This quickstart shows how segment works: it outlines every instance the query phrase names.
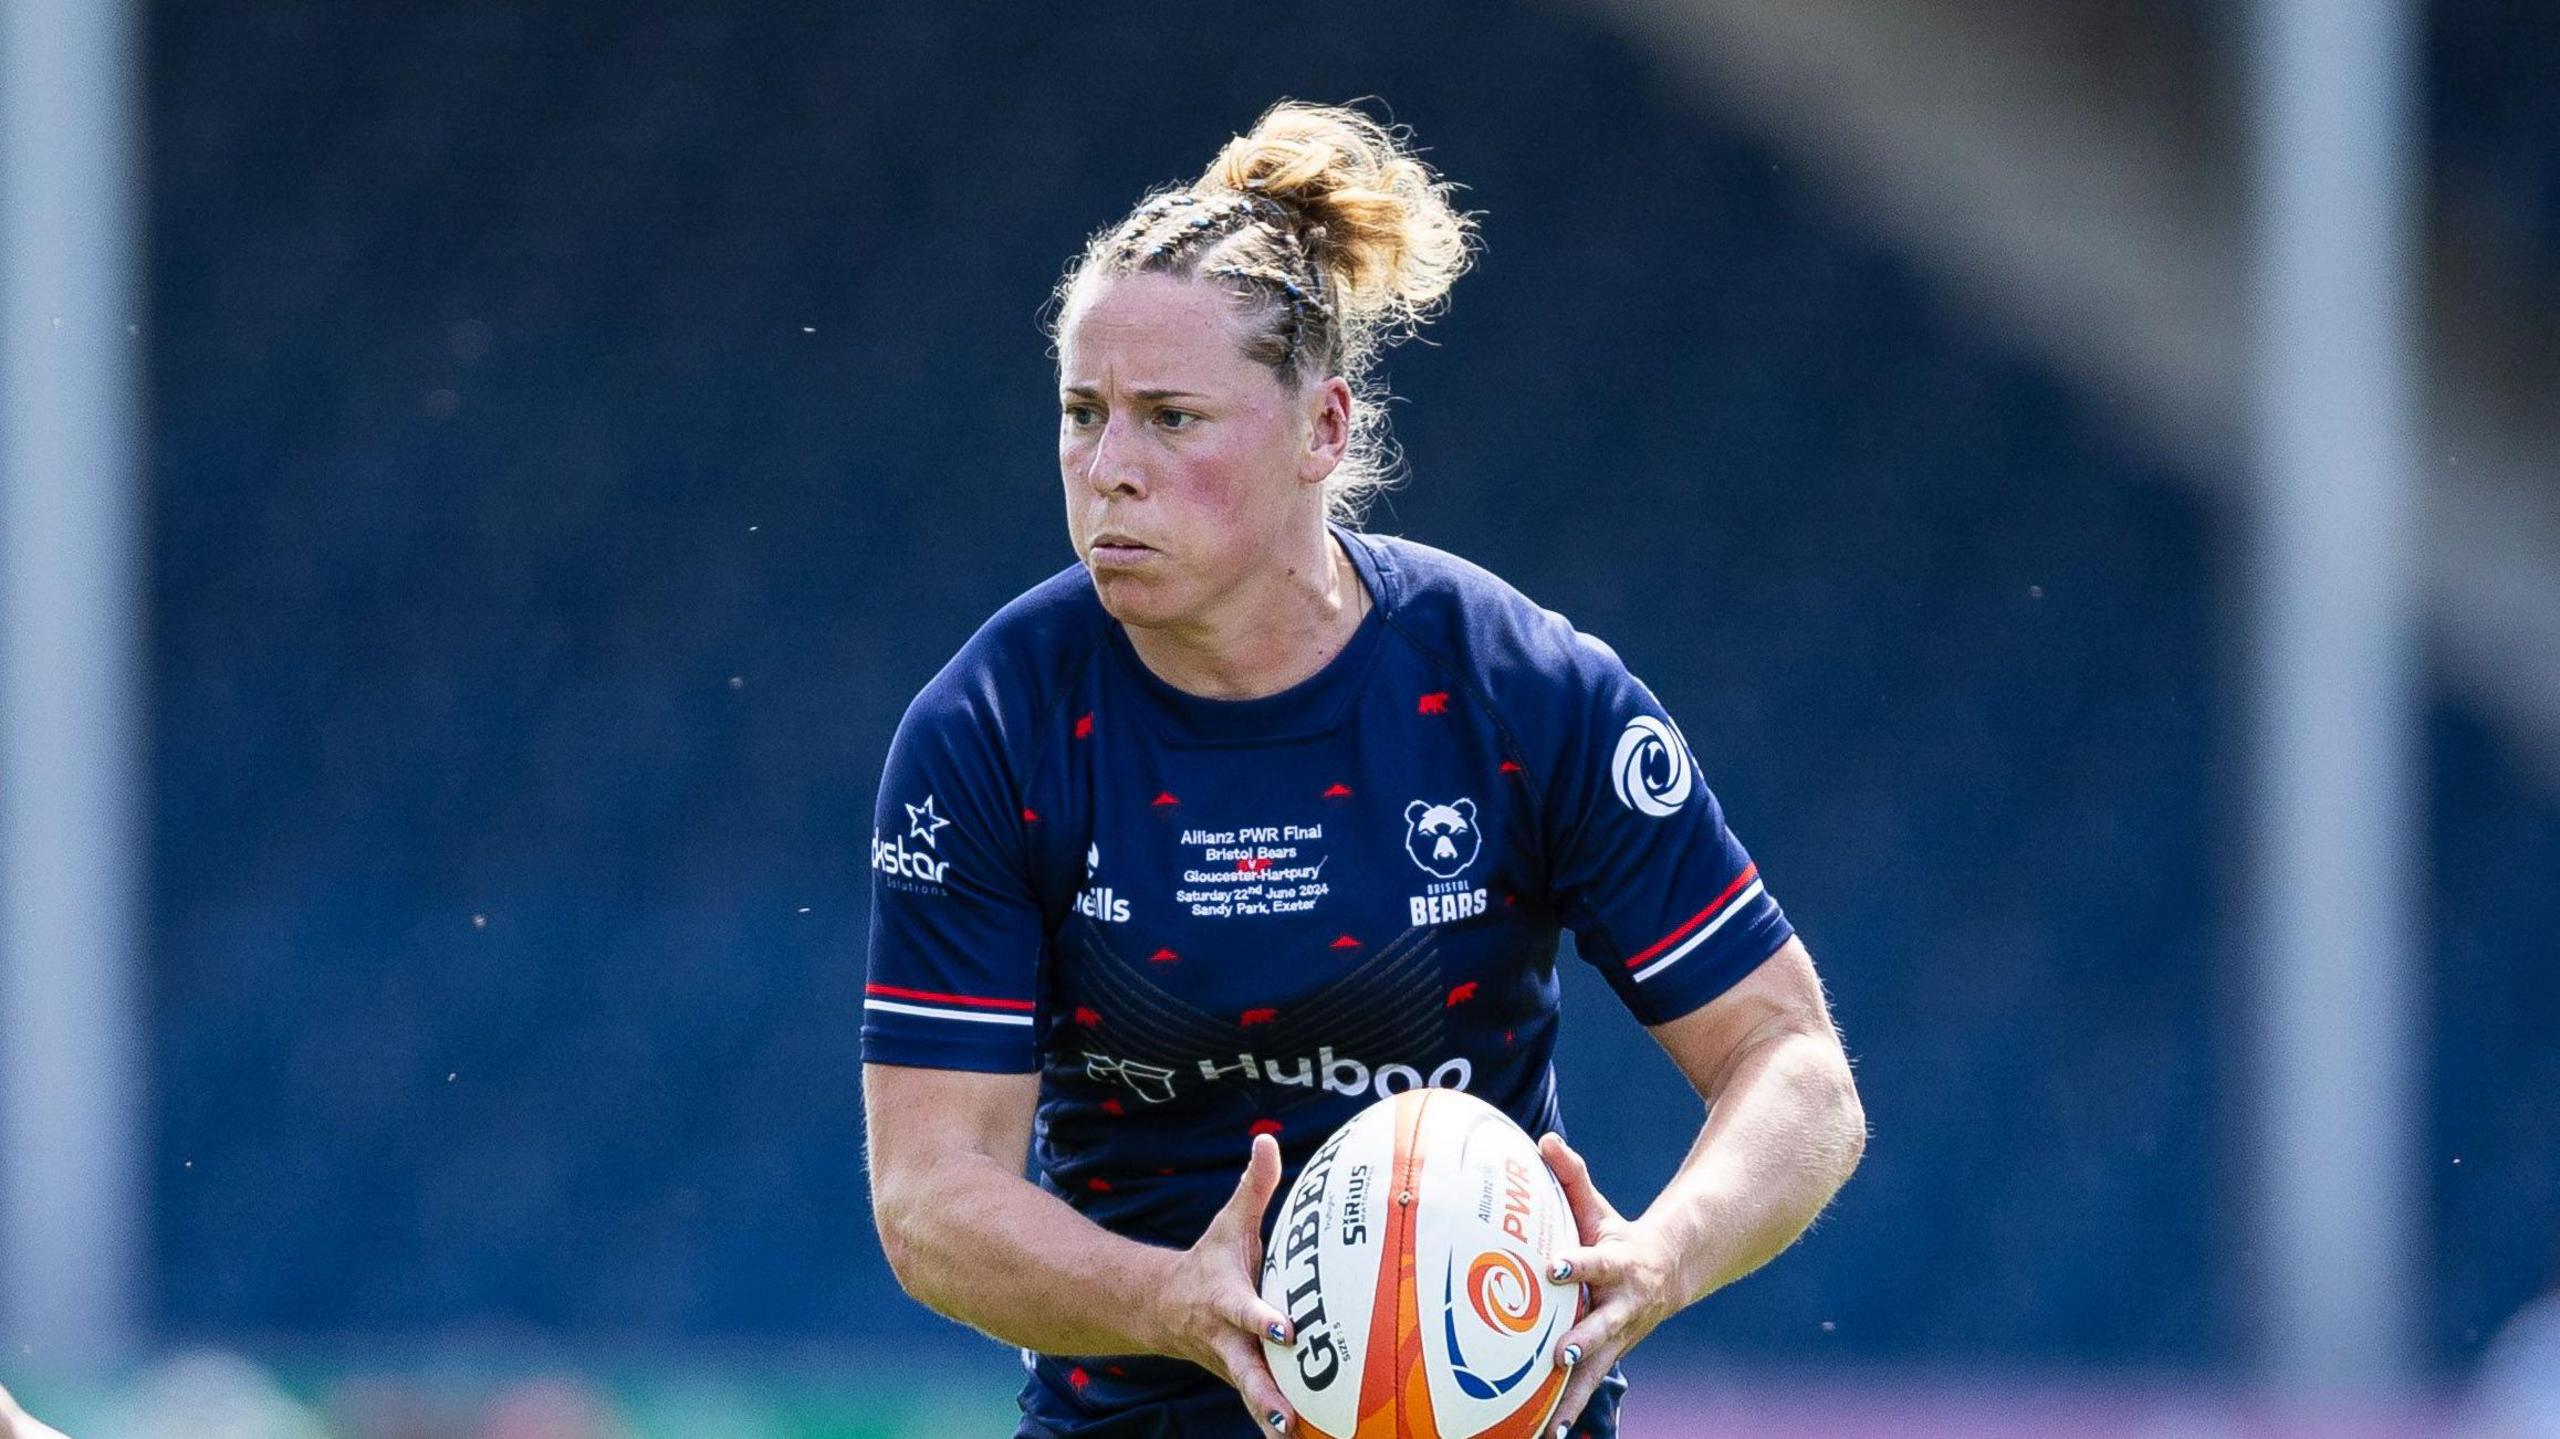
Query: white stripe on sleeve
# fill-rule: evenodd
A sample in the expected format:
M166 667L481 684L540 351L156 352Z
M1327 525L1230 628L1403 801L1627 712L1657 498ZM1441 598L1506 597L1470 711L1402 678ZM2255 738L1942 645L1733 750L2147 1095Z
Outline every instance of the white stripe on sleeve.
M877 1009L918 1016L1010 1025L1031 1026L1034 1022L1031 1015L1000 1014L908 1004L870 997L865 1002L866 1009Z
M1711 921L1667 954L1636 971L1632 977L1636 981L1642 981L1664 970L1702 944L1765 892L1765 883L1757 879L1739 894Z

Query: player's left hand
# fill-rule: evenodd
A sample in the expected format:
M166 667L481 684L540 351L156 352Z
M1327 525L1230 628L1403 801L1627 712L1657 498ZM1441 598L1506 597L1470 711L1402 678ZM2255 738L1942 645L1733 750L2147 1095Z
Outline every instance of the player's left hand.
M1571 1375L1555 1414L1556 1435L1567 1434L1618 1359L1689 1301L1678 1289L1676 1257L1656 1233L1624 1218L1594 1185L1585 1161L1552 1131L1539 1139L1540 1152L1561 1183L1580 1234L1581 1244L1559 1249L1550 1259L1550 1276L1587 1285L1590 1309L1566 1332L1564 1353ZM1570 1274L1556 1272L1570 1265Z

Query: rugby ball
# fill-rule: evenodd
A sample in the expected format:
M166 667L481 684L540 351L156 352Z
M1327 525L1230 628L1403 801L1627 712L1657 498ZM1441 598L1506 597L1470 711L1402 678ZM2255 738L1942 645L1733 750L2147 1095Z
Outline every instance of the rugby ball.
M1569 1376L1558 1364L1564 1335L1584 1307L1580 1285L1548 1280L1549 1256L1577 1240L1566 1197L1530 1137L1498 1109L1459 1090L1423 1087L1398 1093L1363 1110L1323 1144L1290 1188L1267 1243L1260 1292L1291 1321L1292 1343L1263 1342L1272 1373L1299 1417L1298 1433L1317 1439L1522 1439L1543 1434Z

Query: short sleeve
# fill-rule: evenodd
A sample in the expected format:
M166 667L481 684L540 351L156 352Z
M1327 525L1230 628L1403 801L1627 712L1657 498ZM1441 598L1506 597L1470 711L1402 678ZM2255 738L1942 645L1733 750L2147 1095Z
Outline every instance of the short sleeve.
M861 1044L865 1061L922 1067L1010 1073L1035 1072L1046 1022L1041 1010L1040 964L1044 927L1023 851L1017 796L991 720L939 680L909 710L893 741L878 796L870 851L872 910Z
M1723 994L1783 945L1794 932L1701 774L1684 737L1663 706L1605 644L1577 632L1563 707L1563 743L1545 807L1552 897L1586 961L1596 966L1640 1021L1649 1026L1679 1018Z

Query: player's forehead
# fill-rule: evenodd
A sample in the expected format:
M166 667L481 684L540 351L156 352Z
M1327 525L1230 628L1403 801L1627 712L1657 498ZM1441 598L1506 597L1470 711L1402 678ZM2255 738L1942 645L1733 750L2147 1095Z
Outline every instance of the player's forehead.
M1092 279L1078 286L1059 333L1059 381L1066 393L1142 392L1215 394L1233 391L1266 371L1244 353L1235 300L1219 286L1194 279L1148 274Z

